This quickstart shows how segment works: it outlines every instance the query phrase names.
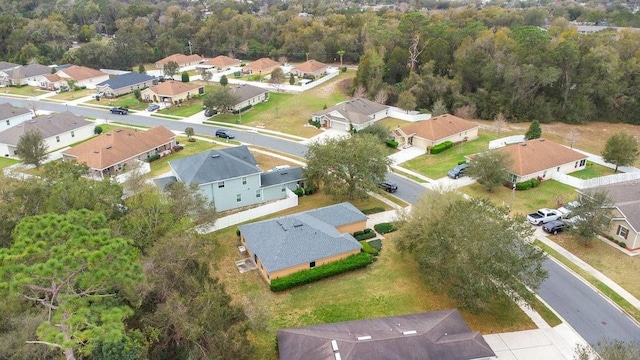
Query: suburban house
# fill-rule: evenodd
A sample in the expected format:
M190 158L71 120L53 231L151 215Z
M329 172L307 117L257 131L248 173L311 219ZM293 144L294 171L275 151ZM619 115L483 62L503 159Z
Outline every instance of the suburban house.
M446 114L426 120L417 122L403 127L394 129L392 133L395 141L397 141L400 147L404 147L415 146L427 150L436 145L446 141L450 141L454 143L476 139L478 136L479 125L450 114Z
M146 74L132 72L115 76L96 85L96 89L108 97L115 97L130 93L131 93L137 89L143 90L142 89L152 86L158 80L154 77Z
M521 143L508 145L491 151L497 151L509 154L511 161L511 165L508 170L511 176L511 182L515 183L524 181L534 178L539 178L543 180L551 179L554 173L559 173L568 174L585 168L588 156L569 148L551 141L542 138L526 141Z
M192 83L187 83L170 80L171 81L162 82L141 91L141 96L143 100L153 102L161 102L171 104L177 104L192 97L204 94L204 85Z
M0 83L8 83L11 85L20 85L39 86L44 79L44 76L51 73L52 68L44 65L36 64L29 64L31 65L22 66L8 70L0 70Z
M7 72L11 71L17 68L21 67L21 65L8 62L0 61L0 75L5 74L5 76L0 76L0 86L5 87L5 86L9 86L13 83L11 83L11 79L7 76L6 77Z
M89 89L95 89L97 84L109 79L109 75L98 70L92 69L84 66L72 65L56 72L55 74L46 74L40 85L43 88L51 90L59 88L63 85L68 85L70 81L74 81L76 87L85 87Z
M335 129L345 131L350 131L352 125L356 130L360 130L378 121L387 117L389 108L387 106L362 98L356 98L337 104L318 113L312 114L313 121L319 122L322 127Z
M280 360L322 360L389 359L418 360L451 360L492 359L497 356L479 332L472 331L456 309L437 311L371 319L324 324L277 330L277 342Z
M258 167L255 159L246 145L218 150L211 150L169 162L174 180L183 182L190 185L197 184L201 193L209 200L213 202L217 211L224 211L241 207L258 204L287 197L287 190L293 190L297 189L302 179L302 168L290 168L274 171L264 172Z
M268 97L268 90L262 88L247 84L242 84L235 87L234 91L238 97L239 102L231 107L229 110L232 111L239 111L248 107L263 102L267 101Z
M164 126L158 126L145 131L141 131L125 129L118 129L105 133L62 152L64 160L75 160L80 163L84 163L90 168L92 176L102 178L106 175L113 175L126 171L126 165L133 162L146 160L149 156L166 154L170 152L176 144L176 135Z
M177 53L166 57L154 63L157 69L163 69L166 64L170 62L174 62L178 64L179 68L190 66L193 66L198 64L203 60L202 57L196 54L190 55L186 55Z
M258 74L265 75L269 74L279 67L280 63L276 61L272 60L268 58L261 58L250 63L243 67L242 72L246 74Z
M325 74L329 66L329 65L323 63L312 59L300 64L293 67L292 72L295 76L302 77L311 77L316 78L321 76Z
M57 149L69 146L74 143L90 138L94 133L95 124L87 120L68 111L35 118L22 122L5 130L0 133L0 155L5 156L16 156L17 145L21 136L30 131L37 131L41 133L48 152Z
M361 252L362 245L350 234L365 229L367 216L350 203L347 202L268 220L239 226L241 241L250 256L255 263L259 272L269 284L274 279L336 261Z
M214 58L205 61L198 65L199 68L216 68L220 71L224 70L231 67L237 67L241 65L241 60L236 59L222 55L221 55Z
M632 250L636 250L640 249L640 187L637 180L616 183L583 189L577 191L583 196L588 196L598 191L606 191L613 204L612 215L610 226L608 234L614 239L625 243L627 249Z
M25 108L19 107L15 107L8 103L2 103L0 106L0 131L3 131L11 127L21 123L32 119L34 115L33 112Z

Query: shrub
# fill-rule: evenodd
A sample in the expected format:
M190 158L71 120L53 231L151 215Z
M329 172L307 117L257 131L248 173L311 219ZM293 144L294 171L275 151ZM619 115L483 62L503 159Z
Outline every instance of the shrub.
M304 193L306 195L310 195L316 192L319 189L316 186L310 185L309 186L303 187Z
M626 243L624 242L619 242L618 245L623 248L626 248Z
M393 223L381 223L374 225L374 227L375 231L381 234L384 234L392 232L396 230L397 230Z
M466 160L462 160L458 162L457 165L461 165L467 163L467 161Z
M365 253L376 256L379 254L379 251L375 248L370 245L367 241L363 240L364 241L359 241L363 248L362 249Z
M540 182L537 179L533 178L526 181L516 183L516 190L527 190L531 188L539 186Z
M388 147L393 148L397 148L399 144L397 141L393 140L388 140L384 142Z
M304 190L302 188L298 188L294 190L293 189L293 193L297 195L298 197L302 197L304 194Z
M385 210L384 208L380 207L373 207L375 208L366 209L362 210L362 213L366 215L382 212L386 211Z
M150 163L154 161L159 159L161 156L158 154L154 154L156 155L152 155L147 157L146 161Z
M373 230L369 228L365 228L365 229L361 231L357 231L352 234L354 237L357 236L364 234L371 233L372 231Z
M236 234L239 238L241 233L238 227L236 230Z
M237 114L241 112L243 112L251 108L252 106L253 105L249 104L238 110L234 110L233 113L233 114Z
M103 132L103 128L100 126L95 126L94 130L94 134L98 134L98 135L102 133Z
M303 285L326 278L339 274L365 267L372 262L371 255L361 251L361 253L350 256L342 260L319 266L315 268L298 272L290 275L272 280L270 286L271 291L277 292L286 290L298 286Z
M314 121L314 120L310 118L308 121L309 124L315 126L316 128L320 128L321 126L320 121Z
M437 154L442 152L452 147L453 146L453 142L449 141L445 141L445 142L438 144L434 146L430 149L430 153L433 154Z
M376 249L380 252L382 248L382 240L380 239L376 239L368 241L369 246L370 245Z
M376 237L376 233L372 231L371 232L365 233L355 236L353 237L358 241L360 241L370 239Z
M341 72L346 72L347 71L347 67L345 65L341 70L343 71Z

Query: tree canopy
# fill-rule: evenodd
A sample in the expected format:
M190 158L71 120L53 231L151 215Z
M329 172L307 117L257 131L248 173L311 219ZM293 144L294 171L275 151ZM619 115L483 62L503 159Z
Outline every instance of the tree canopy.
M574 227L572 231L576 234L582 244L587 245L591 243L598 235L604 233L607 229L611 220L611 209L613 202L609 197L607 192L603 191L593 191L584 190L584 194L579 199L580 206L573 210L571 214L572 218L576 219L573 223Z
M46 157L47 147L42 134L39 130L27 130L19 139L16 148L18 157L26 164L30 164L39 167Z
M234 106L239 102L239 98L234 89L228 86L216 86L210 91L209 91L204 100L204 105L211 109L217 109L221 113L226 113L229 107Z
M623 131L613 135L608 139L602 152L602 156L605 161L616 165L615 172L617 172L619 166L627 166L633 164L640 154L638 146L638 141L631 135Z
M534 119L530 125L530 126L525 134L525 139L529 140L536 139L540 138L542 134L542 129L539 121Z
M509 174L506 170L511 164L511 159L508 153L494 150L490 150L479 154L470 161L466 174L472 178L476 179L478 183L483 184L488 191L493 191L496 187L500 186L509 180Z

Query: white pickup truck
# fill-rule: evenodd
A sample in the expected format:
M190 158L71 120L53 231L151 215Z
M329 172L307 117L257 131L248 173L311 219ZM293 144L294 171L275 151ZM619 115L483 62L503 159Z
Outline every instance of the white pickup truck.
M560 211L552 209L544 208L537 211L538 212L532 213L527 215L527 219L531 224L536 225L541 225L551 221L562 219L563 215Z

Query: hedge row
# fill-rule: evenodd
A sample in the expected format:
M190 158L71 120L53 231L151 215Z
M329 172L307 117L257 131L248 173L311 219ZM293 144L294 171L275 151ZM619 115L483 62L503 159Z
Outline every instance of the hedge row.
M354 238L359 241L364 240L370 239L375 237L376 235L376 233L372 231L371 232L359 234L360 235L354 235Z
M301 187L294 190L293 189L293 193L297 195L299 197L301 197L305 195L310 195L316 192L317 191L317 187L313 186L309 186L305 187Z
M392 232L396 230L397 230L394 224L392 223L381 223L374 225L374 227L375 231L381 234L384 234Z
M375 256L379 255L379 251L368 243L367 241L363 240L364 241L359 241L363 248L361 249L366 253Z
M540 183L537 179L533 178L526 181L516 183L516 190L528 190L528 189L537 187Z
M351 234L355 237L363 234L372 233L373 231L373 230L369 228L365 228L365 229L361 231L357 231Z
M362 213L366 215L383 212L386 210L382 207L373 207L375 208L366 209L362 210Z
M271 291L277 292L286 290L298 286L303 285L346 272L365 267L372 262L371 255L365 252L349 256L342 260L319 266L315 268L294 273L290 275L272 280L270 286Z
M393 140L388 140L384 142L388 147L396 149L398 147L399 143L397 141Z
M445 141L445 142L438 144L434 146L430 149L430 153L433 154L437 154L442 152L450 148L454 145L453 142L449 141Z
M146 160L146 161L150 163L156 160L160 159L161 156L159 154L155 154L155 155L148 156Z

